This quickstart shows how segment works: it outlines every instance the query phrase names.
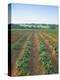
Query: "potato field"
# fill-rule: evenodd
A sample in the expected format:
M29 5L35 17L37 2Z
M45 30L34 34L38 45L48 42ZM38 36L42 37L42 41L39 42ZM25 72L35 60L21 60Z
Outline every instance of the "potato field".
M58 73L58 30L56 29L49 29L51 28L45 29L47 28L43 29L34 29L30 28L32 29L12 29L11 32L11 75L14 76L26 76L35 75L54 74Z

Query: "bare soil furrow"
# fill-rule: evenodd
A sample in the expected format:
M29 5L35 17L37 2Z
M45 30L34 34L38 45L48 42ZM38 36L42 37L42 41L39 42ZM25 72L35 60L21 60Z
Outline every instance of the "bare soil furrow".
M31 75L37 75L45 73L42 65L39 60L39 44L37 36L35 32L33 32L32 37L32 45L31 56L30 63L29 68L30 66L30 71Z
M47 45L46 46L50 53L49 55L51 56L51 59L53 63L55 71L57 72L58 70L58 61L55 50L54 49L52 46L53 45L50 45L47 39L40 33L40 37L45 41L43 42Z
M23 40L21 47L18 48L18 50L12 50L13 55L11 54L12 55L11 60L11 67L12 65L11 74L12 76L16 76L17 75L16 72L17 72L16 69L16 63L17 59L22 58L24 50L25 46L26 47L28 39L29 39L30 35L28 34L26 38L24 38L24 42ZM19 44L21 44L20 42Z
M58 43L58 39L57 39L50 35L46 32L42 32L43 35L47 38L49 39L47 40L51 40L53 42Z

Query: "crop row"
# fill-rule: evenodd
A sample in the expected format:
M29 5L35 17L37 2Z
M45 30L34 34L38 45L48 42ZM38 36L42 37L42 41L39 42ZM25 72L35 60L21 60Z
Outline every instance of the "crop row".
M21 47L22 43L23 42L24 42L26 38L27 38L29 33L27 31L23 36L23 33L20 37L19 35L19 40L18 38L16 42L15 40L15 43L11 45L12 50L13 49L17 49Z
M50 71L47 71L49 73L50 72L50 73L56 73L57 72L57 60L56 60L57 59L56 54L52 46L49 44L48 40L45 39L42 34L39 34L40 35L40 39L42 39L40 43L40 54L42 54L40 56L42 55L41 59L42 58L43 61L42 62L44 61L44 63L46 63L47 62L47 64L45 64L44 66L47 65L48 68L47 69ZM51 69L50 68L49 66L51 65ZM53 68L53 66L55 67ZM45 60L45 59L47 59ZM53 64L53 65L52 64ZM52 71L51 70L52 70Z
M11 42L12 44L16 42L14 41L17 41L22 34L24 32L22 31L23 32L19 31L11 31Z
M30 33L26 32L23 36L22 34L22 38L21 36L20 38L16 43L11 49L11 59L12 69L12 75L16 75L16 62L20 57L21 59L24 54L23 53L25 46L26 48L27 42L27 41L30 37L31 33L29 32ZM13 69L14 71L15 69L15 73L13 72Z
M18 42L18 39L22 37L25 33L29 33L27 31L23 30L20 30L16 31L11 31L11 43L14 44L17 40Z
M41 41L40 44L40 52L39 50L40 60L41 62L45 68L45 69L48 74L52 73L50 74L55 73L53 65L51 59L49 55L49 52L44 43L44 42Z
M47 34L43 33L42 34L48 41L52 46L54 49L56 53L57 56L58 54L58 44L57 40L50 35L46 33Z
M27 40L27 45L25 49L24 50L24 54L22 58L23 59L18 59L17 62L17 74L18 76L22 76L29 75L30 74L29 69L29 62L31 55L31 51L32 45L31 40L30 38L28 42Z

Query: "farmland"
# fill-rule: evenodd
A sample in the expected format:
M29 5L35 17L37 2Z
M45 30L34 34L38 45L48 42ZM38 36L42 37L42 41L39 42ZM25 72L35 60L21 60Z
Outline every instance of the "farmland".
M48 28L45 28L33 27L33 24L32 27L19 27L19 25L15 25L15 28L14 26L13 28L14 25L12 25L11 32L11 75L14 76L25 76L34 75L49 74L54 74L58 73L58 27L56 28L50 28L52 27ZM35 27L35 24L34 25Z

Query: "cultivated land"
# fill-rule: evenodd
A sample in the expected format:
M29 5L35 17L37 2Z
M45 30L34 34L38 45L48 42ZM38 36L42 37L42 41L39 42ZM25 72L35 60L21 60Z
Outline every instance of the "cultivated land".
M35 28L31 27L33 28L25 28L27 29L23 28L11 28L11 75L14 76L23 76L34 75L49 74L54 74L58 73L58 28ZM16 25L15 27L17 27Z

